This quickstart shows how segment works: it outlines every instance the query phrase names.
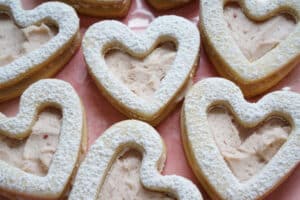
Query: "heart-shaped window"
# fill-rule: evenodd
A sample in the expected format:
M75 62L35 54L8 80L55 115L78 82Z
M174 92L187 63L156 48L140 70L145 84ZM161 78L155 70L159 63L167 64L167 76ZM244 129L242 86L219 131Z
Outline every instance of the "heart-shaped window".
M292 129L288 121L281 117L273 116L265 120L255 127L246 127L241 125L238 121L225 106L216 106L211 108L208 114L208 122L217 145L224 159L236 177L241 181L246 181L261 170L272 158L286 141Z
M117 158L114 162L99 192L97 200L104 200L117 198L126 199L138 199L149 200L153 199L160 200L170 200L174 199L167 195L168 194L148 190L141 184L140 177L140 170L142 162L142 154L137 151L132 149L132 150L127 151L119 156Z
M255 21L251 19L246 16L241 8L236 4L231 3L226 5L224 9L224 18L227 23L228 27L231 31L231 35L247 59L252 62L264 56L268 52L273 49L291 33L293 32L296 26L296 23L292 16L287 14L282 14L269 19L265 21Z
M1 47L0 56L0 66L6 65L36 49L37 49L47 42L56 35L58 31L56 27L54 26L47 25L43 23L36 25L31 25L27 27L20 27L14 23L14 22L8 15L4 14L0 14L0 49Z
M105 58L107 64L109 68L112 72L122 83L127 85L132 92L143 98L148 99L153 98L155 91L159 89L161 81L163 80L171 66L175 58L176 54L176 47L171 43L163 43L163 44L154 49L150 54L141 58L137 58L130 55L131 54L126 53L121 50L112 50L107 53Z

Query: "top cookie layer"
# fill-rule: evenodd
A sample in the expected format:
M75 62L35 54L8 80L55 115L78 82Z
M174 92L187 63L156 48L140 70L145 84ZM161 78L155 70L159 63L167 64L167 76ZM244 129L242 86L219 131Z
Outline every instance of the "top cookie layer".
M183 18L175 16L163 16L155 19L146 30L145 32L137 34L133 32L126 26L116 21L106 21L95 24L88 29L83 41L83 45L84 55L92 76L101 90L106 94L111 101L118 106L123 113L129 116L150 122L155 124L159 122L164 113L161 113L168 105L176 102L177 95L183 88L188 80L189 80L197 62L200 45L200 40L198 28L187 20ZM159 89L155 92L152 100L148 101L136 95L124 84L119 80L114 77L106 63L104 56L107 51L113 49L120 49L128 53L132 56L140 58L148 55L158 44L169 41L176 43L177 51L175 59L163 80L161 81Z
M0 160L0 187L2 191L23 196L27 196L36 198L51 199L56 199L60 197L65 190L75 169L80 154L83 137L83 131L84 115L80 100L75 91L70 84L63 81L51 79L47 79L37 82L29 87L21 96L19 113L14 117L7 117L3 115L0 116L0 133L10 138L17 139L24 139L28 136L39 111L43 108L49 106L53 106L62 110L62 125L60 130L59 143L46 176L43 177L27 173Z
M174 175L168 175L164 176L159 173L161 171L165 161L166 156L164 143L158 133L152 127L145 123L134 120L130 120L117 123L105 131L92 146L85 159L81 165L77 174L73 188L69 198L71 200L82 200L87 199L92 200L96 200L101 187L113 162L117 155L128 149L136 149L143 154L143 159L140 171L140 182L148 189L155 191L168 193L179 200L202 200L202 197L196 186L188 180L182 177Z
M199 82L190 90L185 100L182 112L182 134L186 151L195 173L200 180L214 199L239 200L253 200L260 199L266 195L271 191L287 177L300 161L300 157L298 153L300 149L300 117L299 113L300 101L300 95L296 93L285 91L279 91L268 94L256 103L250 103L245 100L239 88L235 84L225 79L215 78L211 78ZM213 132L209 125L208 118L208 114L210 107L223 105L232 111L233 114L244 127L254 127L269 117L274 116L282 117L291 123L291 132L286 141L268 163L258 172L248 180L242 182L233 174L222 156L214 138Z

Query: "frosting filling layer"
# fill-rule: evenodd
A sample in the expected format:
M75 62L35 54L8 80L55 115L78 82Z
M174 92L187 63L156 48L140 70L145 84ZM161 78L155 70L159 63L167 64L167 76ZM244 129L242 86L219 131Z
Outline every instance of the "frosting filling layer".
M241 8L236 4L227 4L224 9L224 18L227 23L228 27L231 31L233 38L247 59L251 62L255 61L263 56L268 52L274 48L290 34L296 28L296 24L292 17L288 15L282 15L276 16L268 20L262 22L258 22L250 20L243 12Z
M26 172L41 176L47 175L53 156L57 148L59 141L59 137L61 125L61 116L60 111L50 108L52 109L47 109L40 113L37 120L32 128L32 131L28 138L21 140L17 140L8 138L0 135L0 159Z
M151 99L155 92L159 87L162 80L166 75L167 72L170 68L175 58L176 54L176 50L175 46L171 43L166 43L153 50L153 52L146 57L142 59L135 58L130 55L119 50L112 50L108 52L105 56L105 58L107 65L113 74L132 91L139 96L146 99Z
M47 42L57 34L57 30L53 27L48 26L44 24L36 25L32 25L28 27L24 28L18 27L10 17L5 14L0 14L0 49L1 47L0 56L0 66L6 65L12 62L16 59L27 54L32 51L40 47Z
M142 158L142 156L136 151L130 150L116 159L107 175L99 193L97 200L108 200L106 199L115 200L124 199L147 200L169 200L173 199L165 194L157 192L153 192L145 189L140 182L139 174Z
M287 121L280 117L270 117L254 128L248 128L241 126L225 107L220 106L214 107L208 112L208 122L217 145L224 159L236 177L241 181L245 181L249 179L261 170L272 158L286 141L291 131L292 127Z

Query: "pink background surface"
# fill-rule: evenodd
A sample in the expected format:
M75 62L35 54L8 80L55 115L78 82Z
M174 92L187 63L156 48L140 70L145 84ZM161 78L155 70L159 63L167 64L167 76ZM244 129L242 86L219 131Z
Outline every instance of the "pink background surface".
M127 119L124 115L120 114L99 92L87 72L87 68L83 56L82 51L80 48L72 59L61 71L56 78L70 82L78 93L82 100L86 110L87 121L90 146L103 132L103 131L116 122ZM198 185L202 192L205 199L209 199L200 184L194 176L189 166L185 157L181 141L179 124L181 103L169 116L156 127L165 141L167 148L167 159L165 168L162 174L177 174L188 178ZM141 0L133 1L129 14L121 21L129 25L132 29L139 30L144 29L156 16L163 15L173 14L185 17L197 24L198 22L199 2L194 2L181 8L163 12L157 12L150 8L145 2ZM265 199L272 200L300 200L300 190L296 190L300 185L300 167L298 166L287 180L282 184L272 193ZM207 77L218 76L202 48L198 69L194 81L196 82ZM289 75L276 86L272 90L278 90L288 86L293 91L300 92L300 80L298 77L300 74L300 68L296 67ZM12 117L18 110L18 99L0 104L0 111ZM80 16L81 21L80 26L80 30L83 35L87 28L92 24L102 20L102 19L83 16ZM24 7L31 8L43 2L42 0L22 0Z

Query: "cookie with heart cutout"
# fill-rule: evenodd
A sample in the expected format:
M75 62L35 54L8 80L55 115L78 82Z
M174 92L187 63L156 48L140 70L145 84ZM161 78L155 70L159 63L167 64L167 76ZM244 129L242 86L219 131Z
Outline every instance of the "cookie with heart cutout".
M21 96L19 113L14 117L7 117L1 113L0 120L0 175L1 179L0 186L1 195L13 199L19 198L26 199L61 199L69 189L71 185L71 180L76 170L81 154L86 150L87 138L84 126L84 111L82 107L80 99L71 85L63 81L52 79L45 79L32 84ZM47 106L48 110L44 110Z
M151 6L157 10L166 10L179 7L184 5L192 1L193 0L167 0L163 1L157 0L148 0L148 2Z
M289 91L279 91L268 94L256 103L250 103L244 100L241 90L233 83L225 79L217 78L210 78L199 82L193 86L186 97L182 111L181 119L182 131L182 136L186 154L193 170L199 180L213 199L240 200L254 200L261 199L268 194L280 184L292 171L296 167L300 160L299 152L300 148L300 117L299 113L300 103L300 95Z
M116 18L125 17L127 14L129 10L131 4L131 0L60 0L71 5L80 13L86 15L98 17L112 18Z
M155 19L143 33L134 33L126 26L116 21L105 21L92 25L87 31L83 40L83 50L85 59L89 69L89 72L97 86L104 95L116 108L129 117L139 119L150 123L154 125L160 122L185 95L181 95L192 81L193 74L198 63L198 57L200 45L199 31L195 25L183 18L175 16L164 16Z
M223 76L233 81L239 85L246 97L254 96L265 92L281 80L299 63L300 53L300 48L298 40L300 36L300 26L298 22L300 14L300 2L291 0L279 0L275 1L269 0L265 1L253 0L243 0L233 1L237 4L228 4L228 1L210 0L204 0L200 2L200 26L206 51L218 72Z
M79 46L80 42L79 29L79 19L73 8L65 4L54 2L44 3L31 10L23 10L20 0L0 0L0 44L3 48L0 54L0 101L2 101L18 96L31 84L40 79L52 76L60 70L69 60Z
M104 132L91 147L80 167L76 176L72 190L68 200L80 200L87 199L91 200L98 199L109 199L102 196L106 194L109 198L118 197L115 199L165 199L192 200L202 200L201 194L195 185L190 181L182 177L175 175L166 175L164 176L159 173L163 168L166 157L165 146L160 136L153 127L143 122L135 120L127 120L115 124ZM133 154L127 155L130 159L126 161L121 160L125 158L119 158L131 150L133 150L141 153L143 158L137 163ZM147 190L159 192L161 194L156 194ZM114 183L109 182L112 177ZM147 196L146 192L149 192Z

